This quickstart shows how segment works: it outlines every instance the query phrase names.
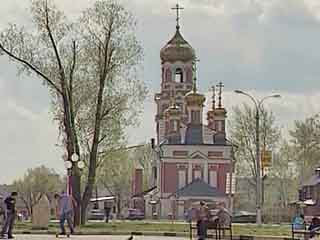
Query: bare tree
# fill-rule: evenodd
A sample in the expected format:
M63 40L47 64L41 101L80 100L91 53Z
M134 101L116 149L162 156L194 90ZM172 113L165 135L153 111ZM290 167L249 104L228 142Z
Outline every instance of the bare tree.
M82 223L85 222L87 206L91 197L96 177L96 171L99 164L99 152L106 152L115 138L119 140L123 134L123 127L135 122L135 117L140 106L146 95L144 84L137 78L136 71L142 59L142 49L135 37L135 20L131 14L115 1L111 0L103 1L96 1L93 7L86 10L76 22L70 22L62 11L58 10L53 1L47 0L33 0L31 6L31 13L35 28L28 31L24 27L19 28L15 25L11 25L0 33L0 54L7 55L10 59L19 64L20 72L38 77L48 86L51 94L55 119L59 121L60 130L63 136L62 140L69 160L74 152L87 159L88 175L82 201L78 195L76 199L81 205ZM76 182L80 181L79 169L75 166L72 173ZM79 194L80 189L73 189ZM75 214L79 216L79 210Z
M244 104L243 107L237 107L233 108L232 117L229 124L230 128L230 132L231 138L233 143L238 146L235 156L237 160L236 163L236 169L237 175L247 178L251 187L256 190L256 181L257 177L256 166L256 160L255 151L256 147L255 138L256 131L255 130L255 110ZM280 132L279 128L275 124L275 119L272 113L265 110L266 109L261 109L260 128L260 139L263 139L260 143L260 149L275 150L278 142L280 138ZM263 181L266 178L262 178Z

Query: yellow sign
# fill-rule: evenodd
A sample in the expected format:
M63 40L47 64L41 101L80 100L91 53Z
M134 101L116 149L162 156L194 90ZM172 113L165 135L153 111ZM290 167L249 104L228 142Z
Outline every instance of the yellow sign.
M272 166L271 165L272 157L272 153L271 151L267 151L265 150L261 152L261 167L263 168Z

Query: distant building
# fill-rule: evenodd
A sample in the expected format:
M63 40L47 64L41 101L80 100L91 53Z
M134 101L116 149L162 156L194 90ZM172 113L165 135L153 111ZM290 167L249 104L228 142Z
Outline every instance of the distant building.
M299 202L303 207L303 211L305 215L310 217L313 216L320 216L320 167L318 167L315 171L314 175L310 177L310 179L303 184L302 189L299 190Z

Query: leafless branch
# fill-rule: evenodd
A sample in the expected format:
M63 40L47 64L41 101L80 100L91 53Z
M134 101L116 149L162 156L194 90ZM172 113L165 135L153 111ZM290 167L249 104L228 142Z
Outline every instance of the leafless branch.
M62 94L62 92L55 84L52 80L51 80L43 73L30 63L27 61L17 56L8 50L0 43L0 49L10 57L26 66L35 73L41 77L51 86L60 94Z

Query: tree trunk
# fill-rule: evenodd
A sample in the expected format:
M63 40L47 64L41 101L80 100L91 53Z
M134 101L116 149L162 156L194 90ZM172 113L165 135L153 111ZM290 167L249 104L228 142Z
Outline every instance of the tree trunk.
M96 175L97 161L98 145L99 145L101 118L102 112L103 96L105 84L105 77L102 77L100 80L99 88L98 92L96 109L95 120L94 135L92 143L91 152L90 150L89 168L88 181L82 198L81 213L82 213L81 218L81 225L85 224L86 218L87 209L93 190L95 182Z
M121 219L121 195L119 192L117 195L117 219Z

